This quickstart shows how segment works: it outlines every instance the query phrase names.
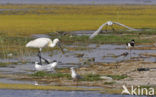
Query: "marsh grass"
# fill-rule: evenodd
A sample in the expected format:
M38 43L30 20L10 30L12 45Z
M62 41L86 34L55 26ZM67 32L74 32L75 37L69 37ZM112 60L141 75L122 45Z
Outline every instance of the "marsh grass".
M111 81L113 82L104 82L105 85L110 85L115 84L115 81Z
M7 67L8 65L8 63L6 63L0 62L0 67Z
M34 77L42 77L55 78L71 78L70 75L71 74L59 73L50 73L42 71L39 71L31 75Z
M109 20L116 21L131 27L136 28L141 28L144 30L140 32L133 32L123 31L108 33L111 35L99 35L92 40L88 40L88 36L76 36L70 37L69 35L65 36L55 35L51 35L53 39L55 37L62 38L60 39L65 43L81 42L86 43L124 43L128 42L132 39L136 39L137 43L149 42L153 42L153 40L144 39L140 39L140 34L151 35L155 35L156 33L155 29L156 16L155 12L156 6L148 5L132 5L134 6L128 5L73 5L47 5L21 4L23 5L17 4L8 4L4 5L0 5L1 11L0 16L1 20L0 27L0 57L7 59L9 53L12 53L14 57L17 56L25 56L32 55L37 50L25 48L25 44L32 39L29 37L33 34L46 34L53 33L58 31L62 33L65 32L87 30L95 30L102 24ZM135 35L120 35L123 34L128 34L130 33ZM153 30L149 30L149 28L153 28ZM117 27L117 30L121 28Z
M0 89L18 89L22 90L20 89L27 90L53 90L68 91L73 91L71 90L78 91L98 91L102 90L98 88L93 89L95 88L90 89L92 88L87 88L73 87L58 86L40 86L42 85L37 86L29 84L14 84L0 83Z
M51 73L43 71L39 71L31 75L32 77L43 78L66 78L70 80L72 80L71 75L72 74L62 73ZM103 80L99 77L101 76L97 74L89 74L85 75L82 75L82 79L81 77L80 81L96 81Z
M154 42L154 40L150 40L146 38L147 39L142 38L138 38L142 36L137 35L133 35L119 34L105 34L103 35L99 35L94 38L95 39L90 40L89 37L90 36L81 35L83 36L75 36L71 37L67 35L68 36L61 36L59 37L65 45L76 43L82 43L87 45L87 44L91 43L102 44L107 43L107 44L111 43L118 44L125 44L131 40L131 39L135 39L135 40L137 44L144 43L149 43ZM25 37L16 37L4 35L1 35L0 38L1 38L0 43L1 47L0 48L0 58L5 58L3 59L11 58L7 55L10 54L14 55L11 57L19 57L26 56L30 56L39 51L37 50L39 49L26 48L25 45L27 42L31 40L31 38ZM64 48L71 50L86 50L90 48L79 47L81 46L74 48L66 48L64 45ZM57 38L57 35L53 35L52 38L52 39ZM42 51L47 51L51 49L45 49ZM52 49L55 50L60 48L55 47L57 48Z
M0 9L8 9L6 10L1 10L0 16L1 20L0 29L1 32L5 32L6 33L10 36L19 36L30 35L38 33L44 33L60 31L70 31L89 30L95 30L102 24L109 20L116 21L131 27L136 28L155 28L156 17L154 11L155 13L156 7L153 5L102 5L45 5L21 4L23 5L17 4L7 4L5 5L0 5Z
M83 35L81 36L72 36L74 37L64 36L60 38L65 42L70 43L76 42L89 43L97 43L101 44L106 43L113 43L120 44L124 44L128 42L133 39L136 39L134 40L138 43L149 43L154 41L152 40L138 38L142 36L136 35L129 35L115 34L116 35L112 34L107 34L105 35L98 35L94 38L92 40L88 38L90 37L88 36Z
M86 74L88 75L83 75L82 79L79 80L83 81L96 81L103 80L101 79L99 74Z
M34 52L34 50L30 50L27 48L25 48L25 44L32 38L30 38L23 36L9 36L5 34L2 34L0 37L0 46L1 44L0 49L0 58L8 59L9 58L19 56L23 56L28 55ZM9 56L10 53L12 56Z

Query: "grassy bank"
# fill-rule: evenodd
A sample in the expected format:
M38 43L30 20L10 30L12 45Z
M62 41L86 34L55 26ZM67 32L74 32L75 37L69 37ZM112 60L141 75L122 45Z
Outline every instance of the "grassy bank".
M34 4L26 5L22 4L22 5L7 4L5 5L0 5L0 9L2 9L0 12L1 23L0 24L0 57L7 58L9 54L13 54L15 56L20 56L18 55L24 56L25 54L30 55L34 50L27 49L25 48L25 44L30 40L31 40L30 36L33 34L47 34L52 33L58 31L62 31L69 32L67 31L86 30L95 30L102 24L109 20L116 21L131 27L136 28L151 28L154 30L146 30L139 32L126 32L128 31L116 32L110 34L112 35L100 35L96 37L92 40L88 40L88 36L76 36L72 37L66 36L60 37L64 43L64 44L69 43L73 43L73 41L77 42L77 41L85 43L115 43L124 44L132 39L136 39L136 43L150 43L156 40L150 39L139 38L150 34L155 36L156 32L155 30L156 14L153 12L156 10L156 6L150 5L94 5L40 5L32 5ZM131 33L133 35L120 35L121 33L123 34L127 34ZM52 39L56 36L51 35ZM116 28L120 30L120 27Z
M31 35L35 33L46 33L58 31L65 31L86 30L95 30L102 24L110 20L119 22L134 28L155 28L156 26L155 24L156 20L156 14L153 12L156 10L156 6L148 5L96 5L46 5L11 5L7 4L9 5L0 5L1 10L0 15L1 21L0 28L0 32L4 32L11 36L16 36Z
M78 91L98 91L102 89L97 88L93 89L95 88L90 89L92 88L86 88L72 87L58 86L40 86L42 85L37 86L29 84L14 84L0 83L0 89L17 89L32 90L53 90L68 91L73 91L71 90Z

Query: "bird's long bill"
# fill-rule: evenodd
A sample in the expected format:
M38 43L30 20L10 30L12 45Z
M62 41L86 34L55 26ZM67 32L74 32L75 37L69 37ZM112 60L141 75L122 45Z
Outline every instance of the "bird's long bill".
M60 42L59 41L58 46L63 54L64 54L64 51L62 47Z

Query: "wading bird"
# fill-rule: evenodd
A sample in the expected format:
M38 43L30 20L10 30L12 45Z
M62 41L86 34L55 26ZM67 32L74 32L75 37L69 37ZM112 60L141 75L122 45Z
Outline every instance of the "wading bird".
M78 80L83 78L75 72L77 71L74 70L74 67L72 67L70 68L71 72L71 76L74 82L75 80L77 83L78 86Z
M58 64L56 60L54 60L53 63L51 63L47 65L41 65L37 62L35 62L35 70L38 71L50 71L55 72L55 68L57 65Z
M130 40L132 41L127 43L127 48L129 49L130 53L130 58L131 56L131 48L135 46L135 40L133 39L134 40Z
M48 60L45 59L41 57L41 52L43 48L47 47L54 48L57 44L59 46L62 52L63 53L64 53L63 49L62 49L60 40L57 38L52 41L51 39L47 38L38 38L36 39L31 41L26 44L26 47L37 48L39 48L38 56L40 61L41 66L42 64L41 58L44 59L47 64L49 64Z

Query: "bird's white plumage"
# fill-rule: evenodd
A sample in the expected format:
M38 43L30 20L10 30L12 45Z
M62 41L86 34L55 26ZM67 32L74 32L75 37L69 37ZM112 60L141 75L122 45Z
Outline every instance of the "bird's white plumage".
M36 39L31 41L26 44L26 47L38 48L51 47L55 47L56 43L59 42L59 38L58 40L57 38L52 41L51 39L47 38L38 38Z
M77 74L76 73L73 67L71 67L71 77L74 79L76 79Z
M47 65L41 65L37 63L39 62L35 62L35 70L40 71L54 71L55 67L57 66L57 62L54 62Z
M130 43L128 43L127 47L128 45L128 47L132 47Z
M91 35L89 38L92 39L93 38L101 32L104 26L113 26L115 24L126 28L133 31L137 31L137 29L132 28L125 25L117 22L107 21L107 22L103 24L92 34Z
M112 21L108 21L107 24L109 26L113 25L113 22Z

